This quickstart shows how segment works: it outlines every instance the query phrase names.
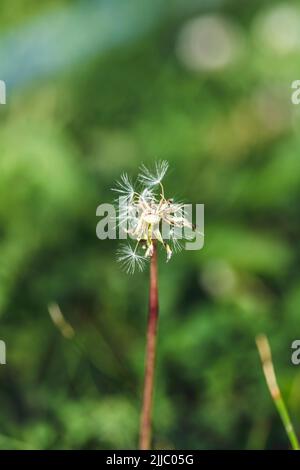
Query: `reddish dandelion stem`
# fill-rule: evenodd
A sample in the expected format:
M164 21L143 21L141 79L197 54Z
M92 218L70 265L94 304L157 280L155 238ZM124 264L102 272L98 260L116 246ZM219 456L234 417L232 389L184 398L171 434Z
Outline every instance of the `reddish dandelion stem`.
M156 241L153 239L153 253L151 258L150 273L149 309L147 332L146 359L145 360L145 373L144 384L143 401L140 426L140 449L149 451L151 444L152 411L154 380L156 345L157 328L158 318L158 286L157 263L157 250Z

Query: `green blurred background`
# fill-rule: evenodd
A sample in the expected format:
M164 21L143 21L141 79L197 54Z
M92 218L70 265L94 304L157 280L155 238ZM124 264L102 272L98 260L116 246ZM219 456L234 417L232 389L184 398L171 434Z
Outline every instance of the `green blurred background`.
M160 259L160 319L154 417L154 447L159 448L194 449L287 449L288 441L266 387L255 345L255 335L264 331L270 339L278 378L299 436L300 432L300 369L290 364L292 340L299 338L300 281L299 254L300 140L298 107L291 104L291 82L300 78L300 3L257 0L232 1L160 0L62 1L2 0L0 14L0 78L7 82L7 105L0 107L0 336L7 344L7 365L0 367L0 447L4 449L121 449L137 447L143 373L148 286L148 274L124 275L115 260L116 241L99 241L96 236L96 206L114 199L110 189L124 170L135 176L140 164L166 158L172 167L166 180L166 193L189 202L205 204L205 247L200 251L182 251L166 266L164 253ZM76 333L73 338L65 338L50 318L47 306L55 301Z

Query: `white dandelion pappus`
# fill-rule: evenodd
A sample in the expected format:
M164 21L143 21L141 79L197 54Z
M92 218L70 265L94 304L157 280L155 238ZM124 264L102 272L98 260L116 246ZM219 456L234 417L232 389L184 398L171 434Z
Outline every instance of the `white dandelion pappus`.
M144 256L138 254L131 246L132 245L123 245L117 252L117 260L122 266L128 274L133 274L135 270L136 266L139 270L139 271L143 271L144 268L147 260Z
M173 249L174 252L176 253L182 250L183 248L182 244L179 237L177 237L176 228L174 227L173 226L170 230L169 235L170 233L170 239ZM182 235L180 231L180 235L182 238Z
M143 165L138 180L141 186L138 191L134 189L130 179L126 173L123 174L114 191L118 192L123 202L120 206L117 217L118 223L130 237L137 241L134 250L130 245L126 245L119 250L118 255L118 260L123 266L128 273L133 273L136 267L142 271L147 260L152 257L154 250L154 240L160 243L166 252L168 262L171 258L174 252L178 251L182 248L179 238L189 238L182 235L183 229L187 229L193 231L193 226L186 215L184 204L170 199L166 199L164 195L164 188L162 184L162 180L168 169L168 162L165 161L155 162L154 172ZM143 255L138 253L142 247L144 250Z
M132 200L134 196L135 192L133 185L127 173L123 173L121 176L119 181L117 181L117 186L111 190L116 192L121 196L128 202Z

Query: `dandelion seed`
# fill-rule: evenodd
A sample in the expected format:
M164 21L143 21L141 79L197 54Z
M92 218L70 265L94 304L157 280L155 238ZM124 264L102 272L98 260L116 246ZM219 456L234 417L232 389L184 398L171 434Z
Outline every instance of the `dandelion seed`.
M153 202L157 199L156 198L154 194L152 189L147 187L145 188L144 188L140 195L140 199L146 202Z
M170 232L170 241L172 244L173 251L176 253L182 250L183 248L183 247L180 240L177 236L177 231L174 229L176 228L171 228L169 234ZM181 233L180 234L181 236Z
M148 247L145 253L145 257L151 257L153 254L154 246L153 248L153 243L151 243Z
M168 161L164 160L155 163L155 167L153 171L150 170L144 165L141 166L141 172L138 178L141 183L151 187L160 184L166 173L168 169Z
M172 255L173 254L171 249L168 243L167 245L166 243L165 248L166 246L167 258L167 262L171 259Z
M119 250L118 259L128 273L133 273L136 268L143 270L146 261L153 256L154 248L154 240L162 244L166 252L168 262L174 253L183 249L179 240L183 236L182 232L193 231L193 226L186 216L183 203L179 202L174 202L174 198L166 199L164 195L164 188L162 180L166 173L168 168L168 164L165 160L155 163L153 172L143 165L138 180L141 186L139 192L135 191L130 179L126 173L123 174L114 191L118 192L122 199L119 208L117 215L117 225L121 227L124 231L128 235L137 242L135 250L129 245L124 247ZM188 235L184 232L184 238L189 239ZM142 255L138 253L143 248Z
M122 266L127 273L132 274L133 274L137 267L139 271L143 271L144 267L145 267L146 259L144 256L137 254L136 250L135 250L129 245L124 245L118 250L117 255L117 260Z

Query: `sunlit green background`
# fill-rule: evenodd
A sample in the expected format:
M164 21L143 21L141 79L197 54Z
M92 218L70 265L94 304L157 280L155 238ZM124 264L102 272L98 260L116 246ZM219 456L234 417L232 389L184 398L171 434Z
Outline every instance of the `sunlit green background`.
M137 447L143 373L148 286L148 274L125 275L114 260L118 241L99 241L96 236L96 206L114 199L110 189L124 170L135 176L141 164L167 158L171 169L166 180L166 193L189 202L205 204L205 247L200 251L183 251L166 264L163 252L159 261L160 317L154 416L154 444L155 448L198 449L276 449L290 446L265 384L255 344L255 335L264 331L270 338L278 379L299 436L300 432L300 369L291 365L291 342L300 337L300 264L299 247L300 155L299 110L291 102L291 82L300 78L300 3L256 0L154 0L68 1L2 0L0 12L0 78L7 82L7 105L0 107L0 336L7 344L7 365L0 366L0 447L4 449L116 449ZM48 305L56 302L75 331L74 339L66 339L50 318Z

